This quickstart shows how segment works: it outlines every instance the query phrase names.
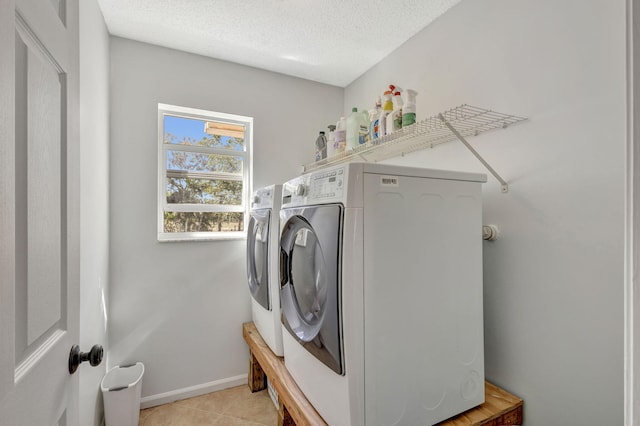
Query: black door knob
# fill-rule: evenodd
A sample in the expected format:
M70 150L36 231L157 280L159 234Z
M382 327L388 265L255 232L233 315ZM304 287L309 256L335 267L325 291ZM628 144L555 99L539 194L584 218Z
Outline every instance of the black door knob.
M100 364L102 360L103 356L103 346L95 344L89 352L80 352L80 349L78 345L74 345L71 349L69 357L69 365L68 363L69 373L74 374L80 364L85 361L89 361L91 366L96 366Z

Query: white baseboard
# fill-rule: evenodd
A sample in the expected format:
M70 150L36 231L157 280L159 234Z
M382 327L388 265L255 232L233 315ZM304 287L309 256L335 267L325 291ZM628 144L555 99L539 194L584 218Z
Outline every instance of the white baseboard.
M141 398L140 408L143 409L165 404L180 400L202 395L213 392L242 385L248 384L248 374L240 375L211 382L159 394L148 396Z

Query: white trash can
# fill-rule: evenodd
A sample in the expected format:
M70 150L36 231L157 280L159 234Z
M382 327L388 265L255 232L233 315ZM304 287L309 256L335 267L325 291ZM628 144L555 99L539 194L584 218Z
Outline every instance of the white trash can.
M139 362L138 363L124 366L117 366L108 371L101 381L101 388L103 395L106 426L137 426L139 419L142 379L144 372L144 367L143 363Z

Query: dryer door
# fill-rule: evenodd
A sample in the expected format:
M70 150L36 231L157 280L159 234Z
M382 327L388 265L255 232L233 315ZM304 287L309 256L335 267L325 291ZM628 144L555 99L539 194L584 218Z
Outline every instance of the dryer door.
M249 289L254 299L267 310L271 310L269 292L269 274L268 267L270 210L268 209L251 211L248 228L247 247L247 272Z
M340 302L340 276L342 229L342 205L322 205L299 208L283 209L280 213L282 228L280 247L281 308L283 312L282 321L285 328L310 352L338 374L343 374Z

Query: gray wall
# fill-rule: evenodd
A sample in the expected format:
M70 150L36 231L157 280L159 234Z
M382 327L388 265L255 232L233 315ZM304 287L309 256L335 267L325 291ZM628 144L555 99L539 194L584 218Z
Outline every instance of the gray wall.
M157 171L157 103L164 103L254 117L254 188L281 182L298 175L301 165L313 160L316 133L335 120L343 106L343 89L119 38L111 38L111 98L110 235L110 309L109 313L110 365L141 360L146 368L142 393L147 399L166 393L178 394L208 383L223 381L247 373L248 350L241 333L241 323L251 320L249 292L246 285L244 240L205 242L158 243L156 239Z
M81 206L80 239L80 348L86 352L95 344L102 344L106 353L108 349L106 323L106 300L109 279L108 264L109 183L108 178L109 156L109 37L97 0L84 0L80 2L80 174L80 200ZM103 411L100 381L106 370L107 361L103 361L101 365L94 368L84 365L80 368L80 425L100 425Z
M464 103L528 117L527 123L468 139L511 185L509 194L502 194L495 179L491 175L483 190L484 222L499 225L500 240L484 243L484 273L486 378L524 398L526 425L623 425L623 278L625 131L625 0L600 0L532 1L487 0L462 2L346 88L344 110L354 106L369 108L389 83L418 90L418 120ZM459 142L454 142L388 162L437 168L487 172Z

